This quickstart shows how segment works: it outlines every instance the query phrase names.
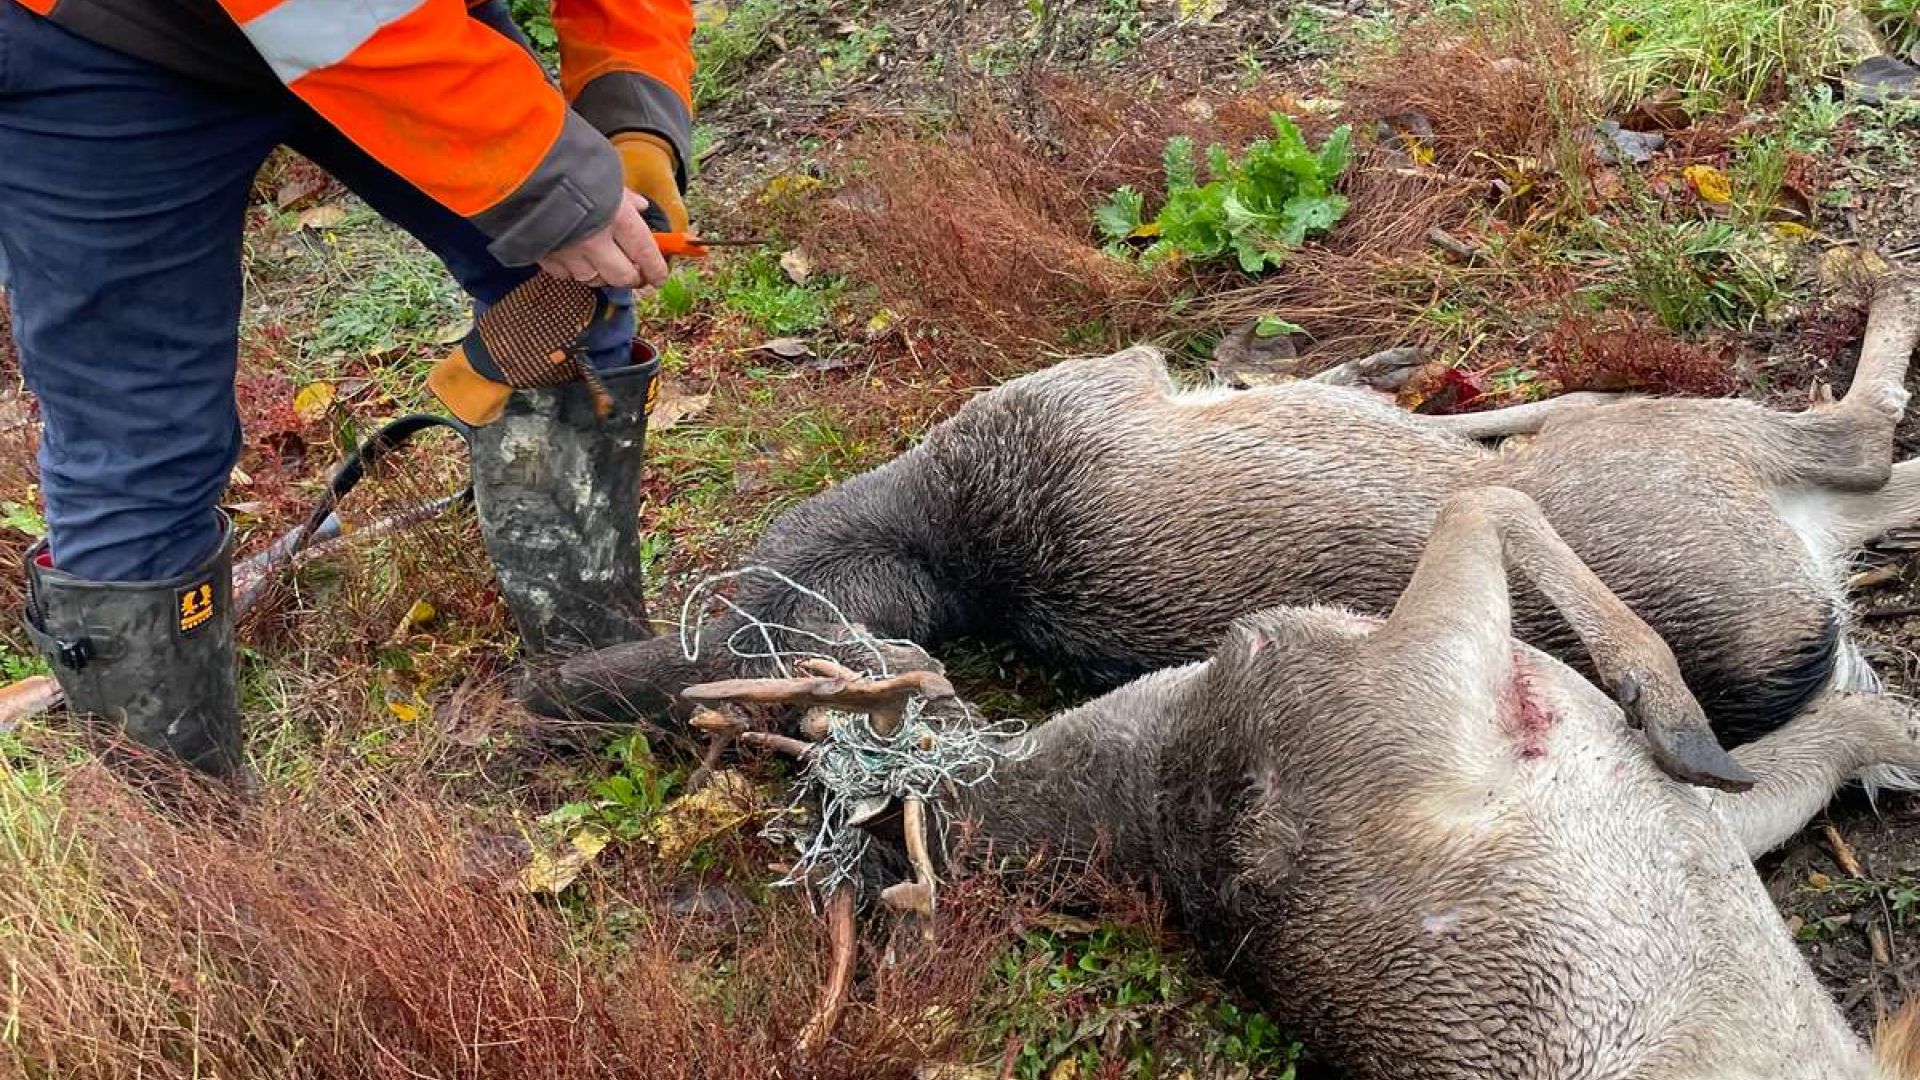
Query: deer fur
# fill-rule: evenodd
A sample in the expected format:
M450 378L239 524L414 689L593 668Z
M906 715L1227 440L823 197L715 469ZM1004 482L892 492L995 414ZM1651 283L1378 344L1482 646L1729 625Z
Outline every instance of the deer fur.
M1237 619L1209 659L1147 676L1042 725L1024 738L1025 755L957 798L995 850L1081 860L1103 845L1118 870L1155 880L1213 968L1246 983L1263 1004L1352 1080L1888 1080L1920 1076L1920 1019L1909 1009L1881 1032L1881 1062L1852 1032L1795 947L1748 858L1778 832L1797 830L1847 774L1872 765L1920 766L1915 715L1881 695L1840 693L1733 752L1761 781L1739 795L1685 786L1658 769L1633 724L1696 708L1661 640L1584 568L1531 501L1514 490L1487 489L1449 497L1409 583L1385 619L1330 607L1277 607ZM1629 688L1624 709L1569 666L1514 639L1508 567L1582 632L1590 664L1606 685Z
M1715 730L1731 745L1776 729L1824 693L1879 687L1848 635L1845 570L1859 546L1887 528L1920 520L1920 463L1891 464L1893 427L1905 406L1904 373L1920 327L1910 287L1896 282L1874 305L1861 365L1844 400L1791 415L1739 400L1565 400L1460 418L1410 416L1367 390L1315 381L1241 391L1180 389L1153 348L1063 363L978 396L906 454L793 507L774 522L744 564L771 567L828 596L874 633L935 646L963 634L1018 642L1045 660L1105 686L1202 657L1234 617L1265 608L1325 603L1383 616L1398 597L1448 495L1493 484L1528 493L1581 558L1669 642ZM743 625L737 617L709 625L691 662L674 639L656 639L572 658L529 699L538 712L622 719L660 712L686 684L758 670L731 658L724 639ZM820 632L833 624L817 606L782 587L746 579L735 601L768 622ZM1514 601L1520 638L1582 666L1573 633L1535 590L1522 587ZM1532 433L1524 450L1502 454L1477 438Z

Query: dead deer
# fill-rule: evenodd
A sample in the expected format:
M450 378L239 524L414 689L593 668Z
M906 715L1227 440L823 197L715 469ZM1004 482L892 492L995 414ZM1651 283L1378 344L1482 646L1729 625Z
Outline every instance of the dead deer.
M1715 730L1731 745L1775 729L1826 691L1877 688L1877 680L1847 636L1846 565L1860 546L1886 529L1920 519L1920 463L1892 464L1892 431L1905 405L1904 375L1920 329L1914 286L1896 279L1879 290L1852 385L1841 400L1789 415L1744 400L1561 399L1457 418L1409 415L1366 391L1323 381L1241 391L1180 391L1153 348L1059 364L978 396L903 456L799 504L777 519L744 563L773 568L831 598L874 633L934 646L961 635L1014 640L1044 659L1106 685L1200 657L1234 617L1267 607L1330 603L1377 616L1392 608L1448 494L1494 484L1528 493L1598 577L1668 640ZM742 624L725 618L706 628L696 662L669 638L574 657L529 697L539 712L621 719L659 711L688 683L765 671L730 657L726 643ZM1514 600L1520 638L1580 665L1574 632L1536 590L1523 588ZM818 632L828 625L820 609L795 594L745 581L736 602L768 622ZM1502 454L1477 440L1532 433L1523 451ZM1711 773L1718 765L1706 752L1685 768Z
M1485 488L1445 499L1409 582L1384 619L1330 607L1276 607L1237 619L1208 660L1150 675L1039 726L991 782L957 792L958 807L997 848L1080 860L1106 840L1116 869L1156 881L1214 969L1246 983L1262 1004L1354 1080L1750 1080L1920 1077L1910 1050L1920 1025L1910 1013L1883 1042L1903 1064L1878 1066L1801 958L1748 857L1803 824L1847 774L1871 765L1920 766L1916 715L1872 695L1829 694L1811 710L1732 752L1758 784L1742 794L1705 790L1669 778L1632 727L1686 729L1701 714L1668 647L1558 537L1537 505L1515 489ZM866 711L902 685L826 675L693 687L693 698L828 703ZM1515 569L1575 633L1607 693L1565 664L1517 640L1508 572Z

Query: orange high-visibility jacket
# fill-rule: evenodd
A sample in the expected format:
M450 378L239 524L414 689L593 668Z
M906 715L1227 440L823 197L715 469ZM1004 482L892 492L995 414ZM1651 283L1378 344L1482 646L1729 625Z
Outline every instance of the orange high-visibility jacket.
M468 0L17 0L78 34L181 73L243 92L277 80L376 159L485 230L503 262L525 264L605 226L622 192L621 163L605 137L627 130L649 131L666 139L677 149L683 183L690 136L693 14L691 0L551 0L561 55L561 88L556 91L533 56L468 13Z

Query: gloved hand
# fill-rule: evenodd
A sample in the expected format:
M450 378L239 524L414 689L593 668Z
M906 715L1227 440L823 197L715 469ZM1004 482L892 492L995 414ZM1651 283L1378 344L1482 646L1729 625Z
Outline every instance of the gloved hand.
M610 141L622 160L626 188L646 199L665 222L665 230L658 228L659 222L651 222L658 231L686 232L689 218L676 178L676 156L671 144L661 137L646 132L628 131L614 135Z
M429 373L427 386L451 412L468 426L480 427L499 418L512 391L558 385L578 379L587 380L598 402L606 393L585 359L587 337L596 326L613 317L614 309L600 289L539 273L513 289L479 315L464 341Z

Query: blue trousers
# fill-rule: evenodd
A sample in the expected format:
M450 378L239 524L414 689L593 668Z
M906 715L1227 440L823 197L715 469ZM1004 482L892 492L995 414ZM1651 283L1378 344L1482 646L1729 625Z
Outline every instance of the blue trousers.
M365 154L288 92L250 97L198 83L74 35L12 3L0 2L0 253L25 380L42 407L40 475L54 563L66 572L92 581L148 581L193 570L217 544L215 510L242 444L234 391L242 292L242 233L252 179L271 151L284 143L308 157L435 253L479 307L492 302L536 270L502 265L487 252L485 234ZM633 332L630 293L608 290L621 314L591 346L590 358L599 368L625 365ZM475 16L517 37L501 4L479 8Z

